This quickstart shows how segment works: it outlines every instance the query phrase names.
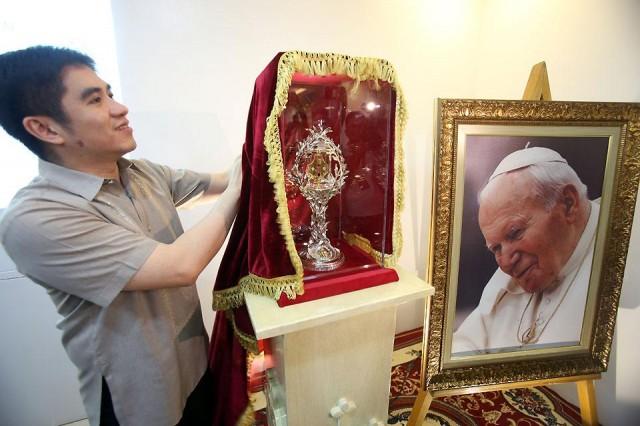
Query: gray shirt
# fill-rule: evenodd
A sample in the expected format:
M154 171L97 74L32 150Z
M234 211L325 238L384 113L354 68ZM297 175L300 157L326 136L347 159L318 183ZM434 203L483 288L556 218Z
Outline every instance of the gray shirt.
M111 392L115 413L121 425L174 425L180 420L186 399L205 372L207 361L207 336L203 325L197 292L195 286L143 291L122 291L125 286L160 242L169 244L184 232L175 208L199 197L209 187L210 175L172 169L143 160L131 161L122 158L118 163L122 183L69 169L40 160L40 174L14 197L0 221L0 240L19 271L46 289L62 318L56 326L62 331L62 344L79 371L80 391L92 426L99 424L102 376L106 379Z

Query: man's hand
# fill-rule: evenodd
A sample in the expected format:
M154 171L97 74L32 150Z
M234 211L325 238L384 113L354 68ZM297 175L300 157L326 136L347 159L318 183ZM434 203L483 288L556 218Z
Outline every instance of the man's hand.
M187 231L170 244L159 244L146 261L125 287L125 291L142 290L193 285L200 274L222 246L231 227L237 213L242 182L242 169L240 156L234 162L228 172L228 182L225 188L216 201L210 213L193 227Z
M241 158L239 155L234 161L228 172L228 184L227 189L233 191L237 191L238 195L239 195L242 184L242 163Z
M235 184L231 181L234 179L239 180L238 185L241 185L241 158L239 155L233 162L230 168L224 172L214 173L210 174L211 178L209 187L198 201L198 204L210 202L214 200L228 188L229 186ZM238 191L241 188L237 187Z

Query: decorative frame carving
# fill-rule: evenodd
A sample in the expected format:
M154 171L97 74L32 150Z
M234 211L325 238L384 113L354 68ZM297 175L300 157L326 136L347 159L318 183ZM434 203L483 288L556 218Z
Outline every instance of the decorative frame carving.
M438 391L538 380L552 380L558 378L596 374L607 370L633 218L640 173L640 104L616 103L439 99L438 104L438 139L434 149L434 180L430 250L428 258L428 277L436 291L427 310L429 328L425 332L421 385L423 390ZM452 322L455 299L449 296L457 290L450 284L452 271L459 267L459 252L455 253L454 240L463 227L454 221L456 209L461 209L460 168L465 154L459 152L460 126L492 126L524 129L523 134L530 128L564 129L563 135L571 135L574 128L609 128L618 134L615 149L608 151L605 179L602 188L603 204L598 225L598 234L585 316L580 345L556 349L521 350L505 354L483 354L456 361L451 359Z

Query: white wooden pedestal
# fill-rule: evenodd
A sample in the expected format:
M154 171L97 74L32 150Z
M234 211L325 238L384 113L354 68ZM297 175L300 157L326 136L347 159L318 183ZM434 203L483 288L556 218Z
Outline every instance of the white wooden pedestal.
M376 424L370 422L375 419L386 425L389 397L391 362L395 329L396 309L399 304L433 295L433 288L412 274L397 268L400 281L354 292L281 308L271 299L250 294L244 295L257 339L271 339L274 367L267 371L268 384L265 388L270 425L306 426L319 425L337 425L338 421L330 416L330 411L342 397L356 405L340 418L340 426Z

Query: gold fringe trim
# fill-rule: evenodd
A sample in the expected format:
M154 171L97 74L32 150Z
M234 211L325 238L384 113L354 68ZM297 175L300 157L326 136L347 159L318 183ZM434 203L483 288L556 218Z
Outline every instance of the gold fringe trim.
M235 318L232 310L227 310L225 313L226 318L231 324L235 335L238 339L241 345L247 352L256 354L260 352L259 351L258 343L255 337L245 333L240 330L237 326L235 322Z
M276 212L276 219L294 270L294 275L272 279L262 278L251 274L241 279L239 284L232 288L214 293L213 306L214 310L225 310L240 306L244 303L244 291L278 299L283 292L291 299L303 292L303 266L296 249L292 234L284 181L284 165L278 119L285 109L288 101L288 93L294 72L300 72L310 75L325 75L338 74L345 75L355 80L354 91L362 80L372 80L377 87L380 79L392 85L396 94L394 169L394 209L392 235L393 253L385 257L385 266L393 266L400 255L402 248L402 233L400 221L400 215L404 205L404 157L402 143L407 117L407 111L405 101L394 67L386 60L327 53L310 53L298 51L291 51L283 54L279 59L274 103L267 120L264 139L264 145L267 155L268 177L274 188L274 197L277 205Z
M396 91L395 137L394 152L394 201L395 205L394 208L392 234L392 243L393 251L388 259L389 264L383 266L395 266L402 252L403 238L400 217L404 207L404 199L405 195L404 190L405 180L404 157L403 143L406 124L408 115L403 93L399 84L396 80L393 86Z
M217 291L213 291L212 302L212 309L215 311L226 311L230 309L234 309L243 305L244 303L244 294L241 288L237 285L228 289Z
M278 300L283 292L290 299L294 299L298 295L304 294L304 290L301 277L297 275L291 275L272 278L265 278L252 274L250 274L240 279L239 285L243 290L255 294L262 295Z
M273 299L278 300L283 293L290 299L295 299L296 296L304 294L304 289L301 281L296 275L292 275L273 278L265 278L252 274L241 278L238 285L227 289L213 292L212 309L216 311L224 311L244 305L244 293L247 292L254 294L262 295Z
M388 254L375 250L368 239L358 234L353 233L349 233L343 232L343 238L349 245L354 246L360 249L369 255L374 258L377 263L385 267L391 267L395 265L396 258L395 260L392 255Z
M235 426L253 426L255 423L255 417L254 408L251 399L249 399L249 402L243 413L238 420Z
M255 401L251 398L251 394L248 388L247 390L248 396L248 403L243 413L240 417L236 425L241 426L253 426L255 423L255 410L253 405ZM247 381L249 384L250 380L251 370L253 362L257 354L253 354L248 352L246 357L247 375Z

